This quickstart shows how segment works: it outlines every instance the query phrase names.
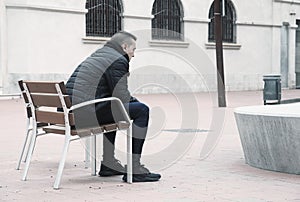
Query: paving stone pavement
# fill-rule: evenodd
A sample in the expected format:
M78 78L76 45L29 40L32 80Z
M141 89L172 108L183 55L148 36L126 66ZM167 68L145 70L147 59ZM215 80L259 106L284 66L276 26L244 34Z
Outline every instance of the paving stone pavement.
M61 183L61 189L53 191L53 185L63 145L63 136L51 135L42 136L38 138L29 172L27 181L21 181L24 163L19 171L15 169L17 161L25 136L25 112L23 102L20 98L11 99L1 98L0 103L0 201L89 201L205 201L263 202L276 201L300 201L300 176L258 169L245 164L243 153L233 113L235 107L250 105L262 105L262 91L244 91L242 92L227 92L227 108L216 108L216 94L205 93L183 94L135 95L142 101L148 104L151 109L151 117L148 135L144 148L143 161L150 170L161 173L163 178L158 182L150 183L137 183L129 184L122 182L121 176L107 177L90 176L90 170L84 168L85 140L76 141L71 143ZM125 135L119 134L116 141L116 156L126 165L125 150ZM297 100L300 96L300 90L282 90L283 100ZM97 159L101 160L101 137L99 135Z

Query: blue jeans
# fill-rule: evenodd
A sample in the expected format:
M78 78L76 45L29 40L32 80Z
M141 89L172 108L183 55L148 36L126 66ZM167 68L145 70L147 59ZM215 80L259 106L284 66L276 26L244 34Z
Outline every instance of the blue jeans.
M132 150L133 154L138 154L135 156L140 156L142 152L143 147L147 132L148 125L149 119L149 107L143 103L136 101L124 104L124 106L129 115L129 117L133 120L132 131ZM114 157L114 150L115 150L114 146L116 134L116 131L104 134L103 141L103 161L109 160L110 159ZM98 120L100 124L105 123L114 122L114 119L110 112L109 114L111 115L106 116L106 115L99 120L98 118Z

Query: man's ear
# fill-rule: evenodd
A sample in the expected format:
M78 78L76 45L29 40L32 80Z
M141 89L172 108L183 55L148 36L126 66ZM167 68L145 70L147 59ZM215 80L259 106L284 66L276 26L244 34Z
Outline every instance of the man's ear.
M124 51L127 49L127 44L122 44L121 46Z

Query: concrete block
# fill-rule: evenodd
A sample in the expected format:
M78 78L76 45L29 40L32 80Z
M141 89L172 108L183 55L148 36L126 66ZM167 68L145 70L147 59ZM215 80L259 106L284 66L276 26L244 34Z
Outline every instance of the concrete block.
M268 170L276 171L295 174L300 174L300 103L293 103L293 104L259 106L252 106L236 108L234 112L237 125L244 153L246 162L251 166Z

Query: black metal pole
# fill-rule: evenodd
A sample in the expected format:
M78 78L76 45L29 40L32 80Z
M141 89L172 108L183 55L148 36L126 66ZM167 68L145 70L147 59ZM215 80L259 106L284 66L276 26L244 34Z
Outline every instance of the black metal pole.
M215 30L214 35L215 33L216 53L217 73L218 93L218 106L221 107L226 107L226 103L225 86L224 73L223 58L223 54L222 35L222 26L221 7L221 0L214 0L214 14Z

